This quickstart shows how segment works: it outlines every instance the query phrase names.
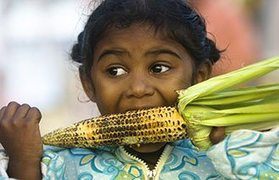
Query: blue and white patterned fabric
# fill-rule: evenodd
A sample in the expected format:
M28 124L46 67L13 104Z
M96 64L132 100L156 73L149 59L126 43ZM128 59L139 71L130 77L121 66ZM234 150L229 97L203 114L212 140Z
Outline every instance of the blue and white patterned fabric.
M42 160L42 172L45 179L77 179L86 180L95 179L99 180L112 179L133 179L137 180L142 179L171 179L192 180L235 179L279 179L279 128L270 131L261 133L256 131L244 130L235 131L221 142L213 146L206 152L200 152L193 146L189 140L183 140L168 144L165 149L154 171L150 171L145 163L136 157L131 155L122 147L104 147L96 149L83 149L79 148L67 149L48 146L45 147L44 156ZM8 178L5 170L8 160L3 151L0 151L0 179Z
M264 132L260 132L248 130L242 130L236 131L231 134L223 141L214 146L208 150L207 155L212 161L217 171L221 173L222 175L231 179L253 179L270 180L274 179L279 180L279 128L270 131Z
M127 153L123 147L113 148L114 147L104 150L89 150L77 148L71 149L62 149L50 147L45 152L43 163L47 164L48 168L46 172L45 179L103 179L159 179L165 179L177 177L176 179L216 179L221 177L214 168L212 163L207 157L205 153L196 151L195 147L191 144L189 140L183 140L166 146L162 156L159 161L156 171L150 171L145 163L139 159Z

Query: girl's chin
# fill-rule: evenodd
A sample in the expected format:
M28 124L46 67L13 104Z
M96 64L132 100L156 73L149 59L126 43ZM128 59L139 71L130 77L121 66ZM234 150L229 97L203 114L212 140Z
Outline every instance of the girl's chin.
M166 143L154 143L150 144L142 144L139 146L132 146L131 148L136 151L142 153L150 153L158 151L164 146L165 146Z

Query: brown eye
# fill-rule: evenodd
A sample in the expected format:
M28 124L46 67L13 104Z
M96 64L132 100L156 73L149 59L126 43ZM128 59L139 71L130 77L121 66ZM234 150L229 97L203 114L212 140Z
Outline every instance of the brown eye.
M127 73L122 67L112 67L107 69L107 73L111 76L120 76Z
M170 67L166 65L160 64L156 64L152 66L150 70L151 72L157 74L166 72L171 69L170 68Z

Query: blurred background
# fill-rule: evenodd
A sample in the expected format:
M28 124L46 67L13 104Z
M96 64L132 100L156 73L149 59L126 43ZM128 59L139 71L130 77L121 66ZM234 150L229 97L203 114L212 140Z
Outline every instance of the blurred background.
M75 41L95 3L85 0L0 0L0 108L12 100L21 103L27 103L40 109L42 113L41 129L43 134L59 127L63 127L77 121L99 115L96 105L90 102L83 92L77 72L77 65L70 60L69 55L72 46ZM279 55L279 0L188 0L205 18L208 28L209 36L216 41L218 47L226 50L222 56L222 60L214 66L213 76L225 73L271 56ZM261 79L264 83L278 81L279 74L276 72Z

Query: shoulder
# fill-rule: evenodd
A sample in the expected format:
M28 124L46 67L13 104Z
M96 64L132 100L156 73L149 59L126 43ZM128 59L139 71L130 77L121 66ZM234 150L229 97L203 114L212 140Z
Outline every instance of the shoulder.
M238 130L233 132L229 135L221 142L213 146L208 150L207 154L214 164L215 168L222 174L226 177L241 179L249 177L253 179L260 179L263 177L269 179L278 177L279 164L277 163L279 158L279 145L279 127L270 131L262 132L250 130Z

